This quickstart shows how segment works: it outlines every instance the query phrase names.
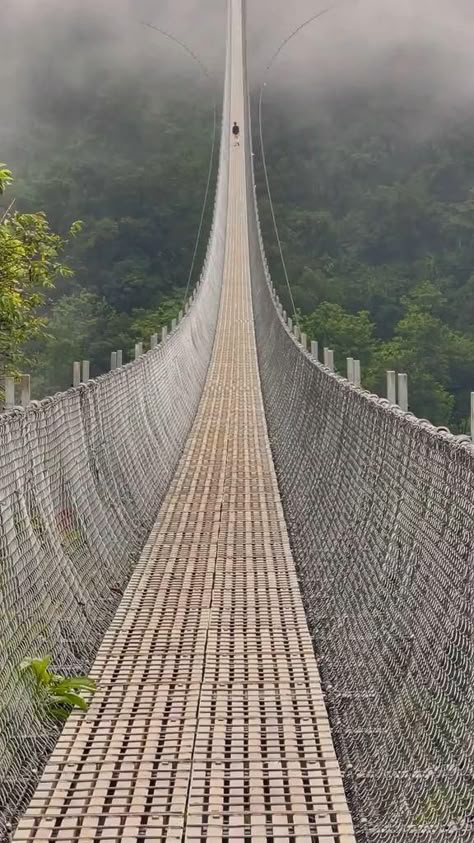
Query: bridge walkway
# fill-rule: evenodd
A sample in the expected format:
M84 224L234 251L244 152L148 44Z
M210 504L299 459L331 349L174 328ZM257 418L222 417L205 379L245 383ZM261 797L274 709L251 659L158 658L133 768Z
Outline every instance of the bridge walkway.
M19 841L120 841L124 843L194 840L298 841L302 843L351 843L354 839L286 529L268 438L258 374L250 289L244 137L240 147L231 146L230 187L224 282L216 341L207 382L189 442L154 529L91 671L100 686L86 715L71 715L14 839ZM233 0L232 117L245 126L241 0Z

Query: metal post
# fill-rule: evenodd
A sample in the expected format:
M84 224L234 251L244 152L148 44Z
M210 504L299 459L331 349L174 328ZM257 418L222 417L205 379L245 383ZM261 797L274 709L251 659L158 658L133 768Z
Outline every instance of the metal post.
M311 344L311 353L314 359L318 361L319 361L319 349L318 342L316 341L312 341Z
M361 386L361 367L360 360L354 360L354 384L355 386L360 388Z
M158 333L157 335L156 333L152 335L150 341L150 345L151 349L155 349L157 347L158 343Z
M12 377L5 377L5 409L8 410L15 408L15 379Z
M177 325L177 320L175 317L172 321L171 326L171 330L172 332L176 329Z
M471 392L471 438L474 442L474 392Z
M115 351L111 353L111 360L110 367L113 372L117 369L117 352Z
M81 366L80 362L74 362L73 365L73 387L77 387L80 385L81 381Z
M354 358L350 357L348 357L347 359L346 357L347 369L347 380L353 383L354 381Z
M135 344L135 360L138 360L143 354L143 344L144 343L140 342Z
M400 409L407 413L408 409L408 378L407 374L398 374L398 402Z
M386 372L387 382L387 398L390 403L394 405L397 403L396 398L396 374L394 370L389 370Z
M330 349L328 349L328 367L333 373L335 370L334 355L334 351Z
M23 375L21 379L21 406L25 408L31 403L31 379L30 375Z
M307 335L305 333L301 333L301 343L305 351L307 351L308 345L307 339Z
M165 325L162 329L162 343L166 342L168 333L168 329Z
M118 350L116 353L117 357L116 358L117 364L117 368L121 368L123 365L123 352L122 350Z
M90 379L90 361L86 360L82 360L82 383L87 383Z

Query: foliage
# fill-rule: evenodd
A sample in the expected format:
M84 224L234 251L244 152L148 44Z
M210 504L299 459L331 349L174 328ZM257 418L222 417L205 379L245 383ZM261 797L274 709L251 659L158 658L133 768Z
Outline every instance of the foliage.
M21 672L31 674L34 679L37 693L44 704L49 715L55 719L66 720L74 708L86 711L88 707L86 700L81 696L80 691L94 692L96 688L95 681L86 676L64 677L48 670L53 659L48 656L43 658L27 658L20 665Z
M30 365L34 398L70 387L73 360L90 359L93 377L108 370L111 350L122 348L127 361L137 341L148 342L150 336L176 316L181 308L193 254L206 186L213 129L212 100L207 90L196 89L188 77L172 92L160 90L158 99L155 86L143 87L146 80L134 77L129 67L120 81L105 70L98 72L95 89L88 97L79 87L65 104L60 85L37 110L33 103L26 127L28 146L17 144L6 150L21 178L16 181L16 206L29 213L44 207L52 226L66 235L68 221L80 218L85 221L81 233L67 244L66 261L75 273L73 277L57 274L55 288L42 289L33 306L41 305L37 323L25 322L14 347L36 363ZM212 209L212 191L206 214L201 247L197 256L195 282L204 256ZM10 337L5 344L14 348Z
M361 358L363 385L385 395L385 368L408 372L410 408L418 415L462 431L468 421L470 392L474 387L474 142L474 110L470 108L430 119L420 112L420 101L412 91L394 89L385 73L364 87L315 94L314 103L298 101L298 97L276 99L265 104L264 115L267 160L276 214L295 301L309 337L335 349L338 369L345 372L345 355ZM286 309L290 311L267 201L261 201L261 215L271 271ZM257 187L260 197L265 195L263 173L257 156Z
M65 245L64 239L52 232L44 213L20 213L7 209L0 218L0 378L17 373L19 367L25 360L25 343L44 332L45 321L38 311L44 302L46 291L52 287L57 276L68 277L71 271L59 261L59 256ZM11 180L10 171L0 168L0 194ZM77 222L69 231L73 236L80 230Z

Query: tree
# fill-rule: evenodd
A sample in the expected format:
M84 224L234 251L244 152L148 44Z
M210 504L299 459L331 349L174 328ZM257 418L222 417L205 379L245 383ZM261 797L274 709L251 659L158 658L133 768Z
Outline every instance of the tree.
M44 213L18 213L13 211L13 202L0 217L0 378L17 375L20 366L26 362L25 344L43 333L46 321L39 310L44 303L46 290L52 287L58 276L70 276L70 270L60 262L59 257L66 243L59 235L52 233ZM0 192L2 195L12 179L9 171L1 164L0 169ZM79 229L77 225L71 229L72 235Z
M319 341L320 347L326 346L334 349L336 366L341 371L345 371L346 357L352 357L360 360L363 367L368 366L377 347L377 342L374 336L374 327L367 311L361 311L356 314L347 313L339 304L323 302L312 314L301 319L302 328L310 338Z

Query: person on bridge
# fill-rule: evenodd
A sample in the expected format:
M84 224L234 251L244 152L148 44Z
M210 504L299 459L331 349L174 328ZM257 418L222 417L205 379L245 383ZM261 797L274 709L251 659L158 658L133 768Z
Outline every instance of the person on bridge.
M234 121L232 132L236 142L236 145L239 146L240 144L240 128L236 121L235 123Z

